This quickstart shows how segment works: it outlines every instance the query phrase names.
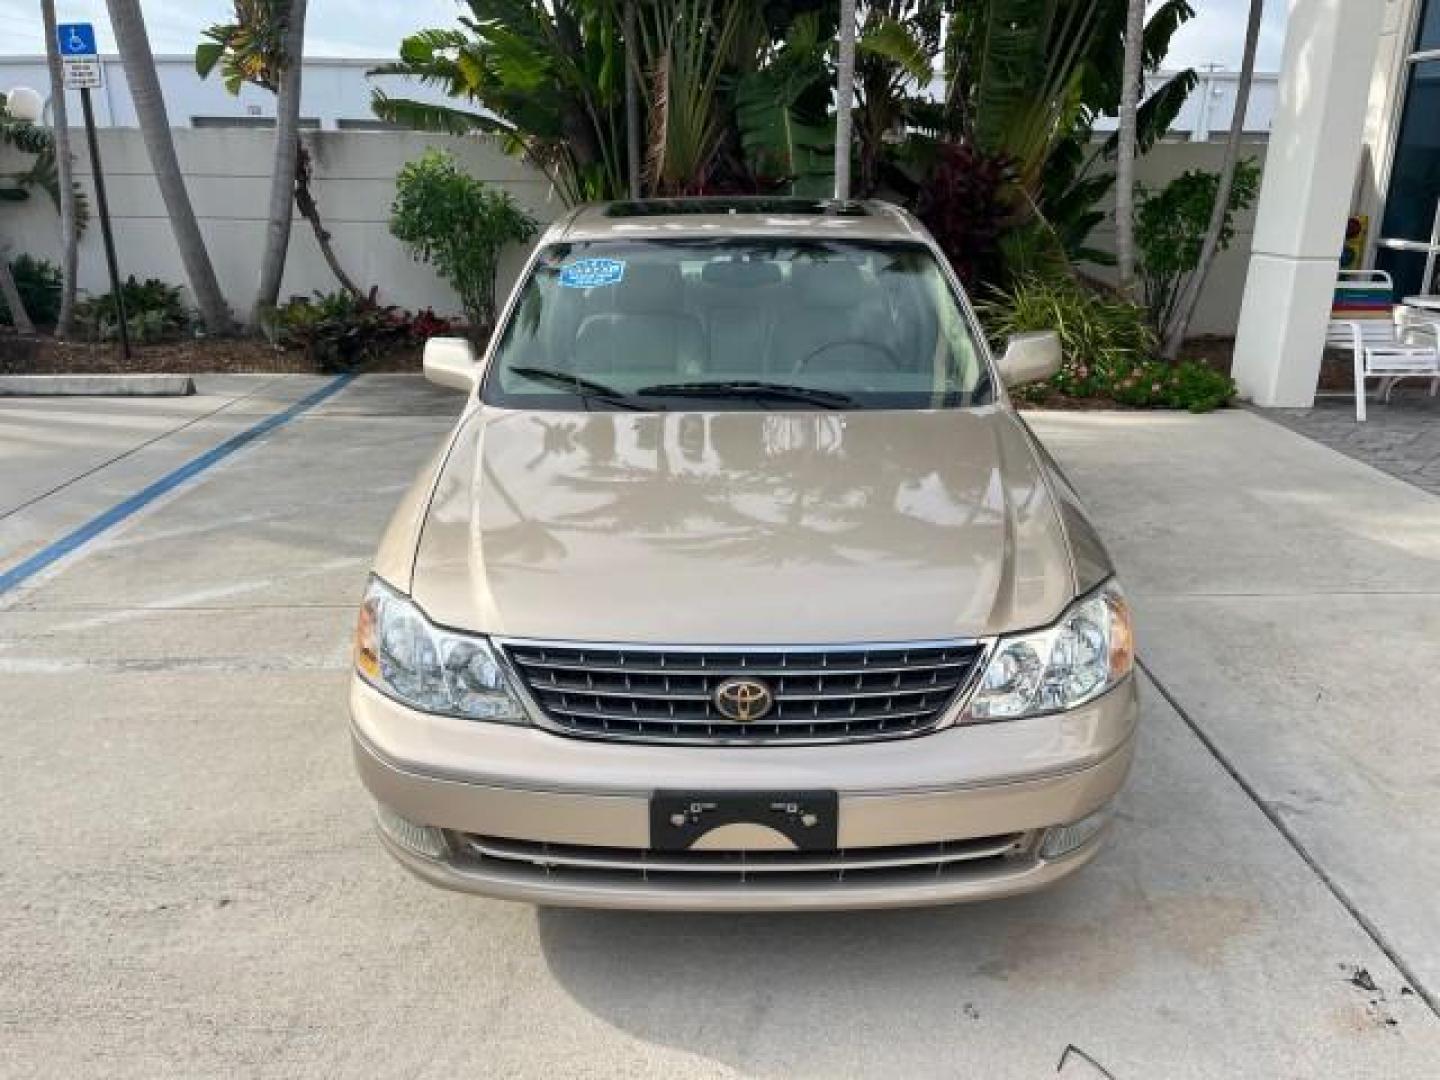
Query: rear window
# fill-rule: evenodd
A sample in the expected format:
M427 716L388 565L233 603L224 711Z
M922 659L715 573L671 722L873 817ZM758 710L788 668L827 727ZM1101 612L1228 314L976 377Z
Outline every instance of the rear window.
M555 244L541 250L505 326L483 391L484 401L513 408L568 409L750 409L791 407L919 409L970 407L991 401L988 371L969 320L928 248L914 243L800 242L790 239L674 240Z

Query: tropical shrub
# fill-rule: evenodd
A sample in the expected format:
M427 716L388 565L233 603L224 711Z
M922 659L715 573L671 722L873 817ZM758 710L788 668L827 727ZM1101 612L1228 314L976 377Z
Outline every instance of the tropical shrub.
M1001 347L1010 336L1024 332L1054 330L1059 334L1064 358L1061 371L1053 383L1061 392L1075 396L1089 396L1093 386L1109 384L1118 372L1129 371L1152 356L1157 342L1141 308L1122 299L1098 294L1065 277L1054 279L1027 277L976 305L994 345Z
M1108 385L1095 387L1091 396L1107 397L1131 407L1184 409L1196 413L1208 412L1226 405L1236 396L1237 388L1232 378L1199 361L1183 361L1173 364L1160 360L1151 360L1115 372Z
M446 103L374 93L375 114L396 124L452 134L483 132L544 171L566 203L628 197L626 72L636 76L642 168L637 184L642 197L713 193L828 195L831 190L838 5L808 0L660 0L634 5L633 32L627 33L626 5L609 0L463 0L459 26L421 30L401 42L398 61L374 69L372 76L404 76L446 93ZM1112 187L1116 142L1097 129L1101 117L1118 115L1128 0L875 0L861 6L856 49L853 167L855 196L884 194L949 222L960 239L999 231L998 253L969 254L959 242L947 247L967 277L991 285L1059 264L1114 262L1089 242ZM1188 68L1165 77L1139 108L1136 137L1142 153L1164 134L1199 80ZM1149 6L1142 52L1146 75L1158 78L1174 32L1194 15L1194 0L1157 0ZM1006 162L1005 190L990 193L990 215L966 207L950 146L964 146L974 161Z
M398 174L390 224L391 233L407 245L417 260L430 264L456 289L469 322L480 327L493 325L495 314L495 283L500 254L508 244L529 242L539 230L535 221L505 192L488 187L461 170L448 152L430 151L417 160L407 163Z
M1188 170L1156 192L1137 186L1136 235L1140 276L1151 325L1161 334L1168 328L1199 261L1218 192L1219 174L1202 170ZM1234 238L1234 215L1253 206L1259 194L1261 170L1255 158L1238 161L1230 201L1220 238L1220 250L1226 250Z
M409 319L408 334L413 341L421 343L433 336L447 336L453 332L454 326L451 320L437 315L430 306L414 313Z
M35 258L27 254L22 254L10 261L11 270L24 310L36 325L53 325L58 317L61 299L62 277L60 269L47 260ZM13 319L4 298L0 295L0 325L11 325Z
M267 332L277 345L303 349L307 357L323 371L332 372L349 370L393 347L410 343L412 318L398 307L378 305L373 299L373 289L370 296L358 298L346 291L316 292L312 298L299 297L279 306L267 322Z
M125 312L128 335L132 342L143 343L172 339L183 335L193 324L192 313L184 302L182 288L154 278L140 282L132 275L122 284L120 292ZM77 304L74 311L78 333L95 341L113 341L119 338L119 322L114 293L106 293L85 299Z
M1171 408L1202 412L1224 406L1237 392L1230 377L1196 360L1172 364L1153 358L1158 341L1142 307L1121 299L1089 290L1070 279L1026 277L976 306L995 347L1002 348L1007 337L1025 331L1055 330L1060 336L1063 354L1062 369L1048 384L1022 388L1019 397L1041 402L1057 394L1067 398L1112 401L1135 408Z
M295 298L269 311L261 321L262 330L276 347L301 349L323 371L347 371L388 351L421 344L430 337L453 333L453 323L427 308L412 313L395 306L378 305L372 293L359 299L344 290Z
M1022 204L1044 219L1073 262L1106 262L1108 257L1088 246L1089 235L1104 217L1098 206L1115 182L1104 164L1115 155L1116 139L1100 140L1097 123L1102 116L1117 116L1121 94L1127 0L979 0L953 5L943 62L947 91L943 106L934 109L931 125L946 137L965 141L985 153L1010 160ZM1195 71L1187 69L1171 75L1140 105L1136 133L1142 153L1164 134L1198 81ZM1194 15L1192 0L1164 0L1150 5L1143 40L1143 64L1148 75L1158 76L1174 32Z

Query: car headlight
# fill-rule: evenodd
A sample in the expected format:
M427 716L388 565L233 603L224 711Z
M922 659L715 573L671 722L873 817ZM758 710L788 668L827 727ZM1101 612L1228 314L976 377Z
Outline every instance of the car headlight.
M1055 624L1044 630L999 639L971 702L966 719L980 721L1012 719L1067 710L1091 700L1106 692L1131 673L1135 659L1130 608L1119 586L1112 580L1074 603Z
M356 629L355 664L362 678L386 695L423 711L470 719L515 723L527 723L527 716L511 689L491 644L482 637L459 634L433 626L410 600L372 576L365 595Z

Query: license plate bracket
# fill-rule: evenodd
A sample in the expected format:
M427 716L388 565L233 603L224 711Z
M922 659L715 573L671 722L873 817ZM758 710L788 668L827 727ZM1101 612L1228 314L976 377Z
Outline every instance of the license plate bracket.
M838 846L838 794L833 791L703 792L656 790L650 800L651 849L662 851L680 851L689 849L704 835L721 826L733 824L752 824L770 828L786 837L801 851L835 850Z

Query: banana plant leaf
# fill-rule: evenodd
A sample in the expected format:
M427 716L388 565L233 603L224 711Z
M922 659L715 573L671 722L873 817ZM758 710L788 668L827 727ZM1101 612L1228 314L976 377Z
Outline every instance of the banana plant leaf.
M809 115L800 105L814 87L830 78L825 45L820 38L818 21L813 14L797 17L784 44L765 67L743 73L733 85L734 116L747 166L762 187L783 186L796 196L825 197L834 192L834 117Z

